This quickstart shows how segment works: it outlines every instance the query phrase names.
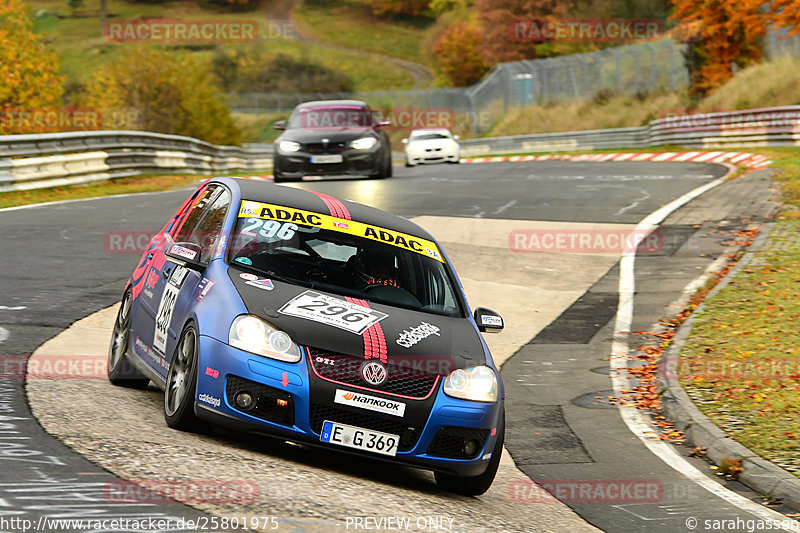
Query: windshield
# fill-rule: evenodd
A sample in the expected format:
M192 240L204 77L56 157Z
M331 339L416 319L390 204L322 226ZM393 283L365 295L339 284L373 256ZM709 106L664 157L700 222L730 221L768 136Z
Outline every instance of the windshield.
M244 201L240 210L229 252L229 264L259 272L282 281L398 307L450 316L462 316L455 290L435 243L421 238L362 223L281 206Z
M411 140L421 140L442 139L449 139L450 135L446 133L422 133L420 134L414 134L411 136Z
M372 123L371 115L369 110L359 106L327 106L319 107L302 108L294 112L289 120L288 129L303 128L307 129L318 128L359 128L370 127Z

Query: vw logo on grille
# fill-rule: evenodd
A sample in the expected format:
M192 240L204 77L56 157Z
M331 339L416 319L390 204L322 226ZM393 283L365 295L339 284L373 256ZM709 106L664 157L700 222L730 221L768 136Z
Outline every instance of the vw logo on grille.
M363 365L361 369L361 374L364 381L374 386L380 386L387 380L387 372L385 367L381 363L375 362L370 362Z

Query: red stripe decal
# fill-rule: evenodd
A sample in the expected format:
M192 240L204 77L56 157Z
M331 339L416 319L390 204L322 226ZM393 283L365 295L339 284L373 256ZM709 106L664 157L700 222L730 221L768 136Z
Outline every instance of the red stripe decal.
M364 359L379 359L382 363L386 364L388 360L387 346L384 333L379 323L375 323L364 331L362 335L364 342ZM370 309L368 302L364 300L350 297L345 297L348 302Z
M326 205L329 209L332 216L348 220L351 220L351 216L345 205L337 199L329 195L314 191L310 191L324 201Z

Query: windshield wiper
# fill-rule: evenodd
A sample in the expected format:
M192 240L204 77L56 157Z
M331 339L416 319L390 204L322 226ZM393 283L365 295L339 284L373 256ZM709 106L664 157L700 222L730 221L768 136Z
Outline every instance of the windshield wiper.
M298 280L290 279L286 277L276 273L274 271L262 269L249 265L244 264L242 263L234 262L235 264L230 266L234 266L237 268L248 271L255 274L265 275L271 278L271 279L280 281L285 283L306 285Z

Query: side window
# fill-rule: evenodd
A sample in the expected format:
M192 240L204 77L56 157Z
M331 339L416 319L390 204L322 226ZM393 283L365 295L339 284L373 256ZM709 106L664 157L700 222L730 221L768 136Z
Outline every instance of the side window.
M194 242L200 246L202 250L200 260L205 263L210 261L214 253L221 234L225 218L230 202L230 196L227 190L220 188L221 192L212 199L209 207L204 211L203 215L196 228L190 236L189 242Z
M204 212L204 209L219 190L218 186L212 185L200 192L184 221L178 230L174 235L175 242L193 242L189 238L192 233L196 228Z

